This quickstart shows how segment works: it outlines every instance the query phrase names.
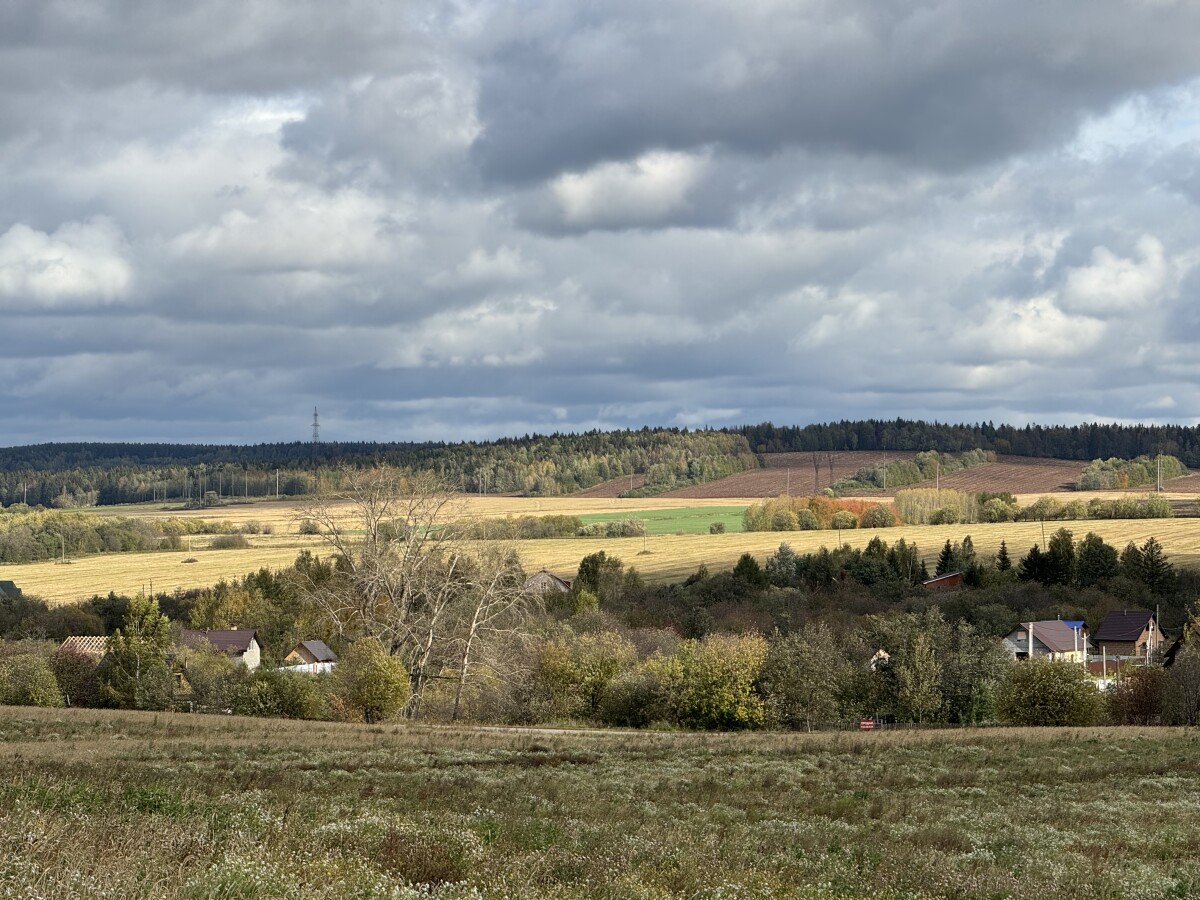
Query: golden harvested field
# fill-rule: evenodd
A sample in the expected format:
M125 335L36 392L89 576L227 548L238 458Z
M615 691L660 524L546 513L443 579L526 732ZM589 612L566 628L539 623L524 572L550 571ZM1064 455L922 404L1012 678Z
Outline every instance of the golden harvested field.
M761 562L784 542L800 553L812 552L823 546L834 547L838 542L838 533L831 531L766 532L713 535L667 535L638 538L541 540L524 542L520 550L528 571L544 568L566 578L576 571L580 557L601 548L632 566L652 582L674 581L693 573L702 562L712 570L732 567L743 552L752 552ZM876 534L890 544L901 538L917 544L931 567L946 540L958 541L969 533L979 554L988 555L996 552L1004 539L1014 560L1025 554L1034 542L1044 546L1041 522L936 526L904 526L887 529L842 531L842 543L861 548ZM1106 520L1046 523L1045 532L1047 539L1059 527L1067 527L1078 538L1092 530L1120 550L1131 540L1139 544L1154 535L1163 545L1172 562L1178 566L1200 568L1200 519L1164 519L1160 520Z
M297 558L298 547L267 546L239 550L126 553L114 553L78 557L65 566L54 561L0 566L0 577L13 580L26 594L37 595L50 602L71 602L98 594L107 595L110 591L130 595L143 591L169 591L210 586L223 579L239 578L262 567L281 568L288 566ZM184 563L187 558L195 558L195 563Z
M264 503L213 511L190 511L181 515L237 520L234 514L275 527L273 535L249 535L252 550L205 551L209 537L194 537L193 563L182 563L188 552L126 553L84 557L67 566L48 563L0 566L0 577L13 580L26 591L60 603L107 592L134 593L153 584L155 591L208 586L223 578L238 577L263 566L282 567L291 564L300 548L320 549L320 539L295 535L296 503ZM762 561L784 541L800 553L838 544L839 535L831 531L808 532L654 535L644 538L581 538L525 541L519 548L527 570L547 569L570 578L582 557L599 549L618 556L653 582L675 581L693 572L702 563L714 570L731 567L742 553L749 551ZM903 526L889 529L843 531L840 538L850 546L863 547L876 533L890 544L902 537L917 544L927 560L932 561L946 540L960 540L969 533L979 553L992 554L1004 539L1015 559L1035 543L1044 544L1041 522L987 525ZM1106 520L1045 523L1046 537L1063 524L1079 537L1092 530L1118 548L1156 536L1176 566L1200 567L1200 518L1153 520ZM462 507L471 515L485 516L567 514L690 507L697 502L679 498L653 499L466 497ZM754 500L705 500L705 505L746 505ZM172 514L151 510L146 515Z

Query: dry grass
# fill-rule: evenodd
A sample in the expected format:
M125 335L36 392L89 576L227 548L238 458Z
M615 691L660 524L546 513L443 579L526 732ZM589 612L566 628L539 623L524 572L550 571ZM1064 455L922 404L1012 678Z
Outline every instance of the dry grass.
M984 897L1147 898L1194 896L1200 888L1200 838L1190 826L1200 805L1200 739L1194 731L1138 729L943 731L827 735L563 733L387 725L374 727L161 714L10 709L0 710L0 896L267 898L299 896L607 898L746 897Z
M0 566L0 576L12 579L25 590L54 602L66 602L111 591L134 593L153 584L155 590L202 587L267 566L275 568L290 565L300 548L321 549L321 539L296 535L298 503L265 503L219 510L218 520L238 521L228 515L232 512L274 527L274 535L249 535L252 550L205 551L209 538L193 538L193 552L126 553L84 557L67 566L45 563ZM784 541L800 553L838 544L839 534L833 531L812 532L651 535L647 538L573 538L521 542L519 550L527 570L545 569L570 577L582 557L599 549L618 556L652 582L667 582L685 577L703 563L713 570L731 567L742 553L750 552L762 561ZM890 544L902 537L917 544L926 560L933 561L946 540L958 541L970 533L979 554L994 554L1004 539L1015 561L1035 543L1045 546L1042 522L937 526L902 526L890 529L843 531L841 541L861 548L876 534ZM1200 518L1158 520L1092 520L1044 524L1047 539L1060 525L1073 531L1077 538L1092 530L1119 549L1131 540L1139 544L1154 535L1177 566L1200 567ZM746 505L748 499L722 501L651 498L641 500L548 498L466 497L461 507L468 515L487 516L567 514L689 507L699 505ZM194 511L187 515L214 518L211 512Z

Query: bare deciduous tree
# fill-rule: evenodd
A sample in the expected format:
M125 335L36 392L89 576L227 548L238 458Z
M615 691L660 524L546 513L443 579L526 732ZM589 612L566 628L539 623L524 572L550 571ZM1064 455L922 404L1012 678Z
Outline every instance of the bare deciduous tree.
M330 552L331 564L298 565L306 598L331 623L339 635L350 642L366 637L376 638L389 654L401 658L410 674L411 696L405 713L413 719L420 715L425 688L433 677L457 678L455 717L460 713L462 693L482 644L501 631L515 628L522 620L524 575L512 544L467 540L470 530L463 503L432 474L385 469L342 471L338 488L324 494L299 512L296 519L313 523ZM454 660L456 675L442 677L438 673L446 660Z

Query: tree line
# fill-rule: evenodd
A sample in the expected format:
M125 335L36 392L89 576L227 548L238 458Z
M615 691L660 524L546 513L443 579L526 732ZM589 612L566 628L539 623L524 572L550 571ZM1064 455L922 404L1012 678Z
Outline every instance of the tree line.
M1109 423L1086 423L1074 426L1033 424L1021 427L994 423L955 424L899 419L891 420L863 420L780 427L768 422L729 429L746 437L752 449L757 453L861 450L874 451L934 451L956 453L977 449L1012 455L1089 461L1108 458L1133 459L1140 456L1173 455L1190 467L1200 466L1200 427L1179 425L1125 425Z
M257 497L310 495L336 483L345 470L389 466L431 472L450 487L469 492L551 496L574 492L620 477L643 475L641 487L630 487L641 495L719 478L760 465L743 436L726 432L647 428L643 430L526 436L482 443L300 443L229 446L149 444L44 444L0 449L0 505L61 506L105 505L161 500L199 504Z

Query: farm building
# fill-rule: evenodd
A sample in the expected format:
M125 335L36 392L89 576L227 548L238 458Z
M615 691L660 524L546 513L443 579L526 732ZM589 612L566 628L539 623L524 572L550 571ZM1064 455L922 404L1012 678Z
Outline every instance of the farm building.
M951 572L922 582L922 586L928 590L943 590L958 587L962 582L962 572Z
M286 655L284 661L284 668L317 672L330 671L337 662L337 656L322 640L306 640L299 643Z
M250 671L257 669L261 663L263 645L255 629L197 630L183 630L180 641L184 646L197 647L206 642L216 650L243 664Z
M571 582L563 579L544 569L527 578L524 584L524 592L531 594L560 593L568 593L571 588Z
M1021 623L1002 639L1004 647L1015 659L1044 658L1082 663L1086 661L1088 649L1088 639L1085 622L1067 622L1060 620L1044 620Z
M95 660L99 660L107 653L108 637L103 635L80 635L67 637L60 646L59 650L68 650L84 654Z
M1146 656L1158 650L1165 641L1153 612L1143 610L1109 612L1093 636L1093 641L1100 652L1109 658Z
M7 598L18 599L22 597L22 593L21 589L17 587L13 581L9 580L0 580L0 599Z

